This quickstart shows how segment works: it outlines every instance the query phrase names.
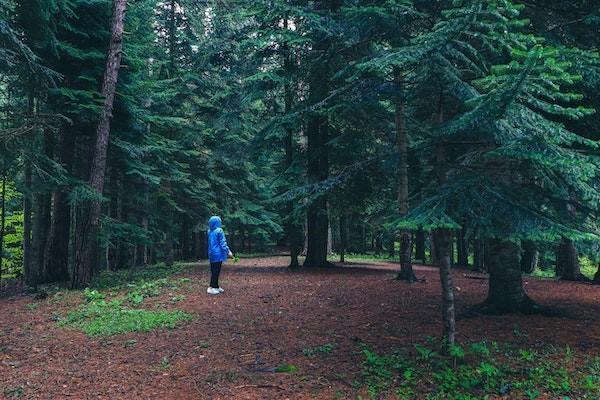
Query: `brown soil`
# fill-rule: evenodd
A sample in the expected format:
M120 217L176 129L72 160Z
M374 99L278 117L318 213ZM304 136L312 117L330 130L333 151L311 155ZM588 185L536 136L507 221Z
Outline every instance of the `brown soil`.
M437 270L426 267L416 267L417 275L427 281L413 284L393 280L396 264L370 263L368 268L347 264L344 268L290 271L284 267L288 260L282 257L243 260L224 268L222 283L226 293L210 297L205 292L209 274L205 265L197 266L182 274L194 280L183 293L188 297L176 306L193 314L194 320L176 329L121 335L108 338L90 338L79 332L58 327L55 319L80 302L81 296L75 292L36 301L29 296L0 299L0 397L7 390L22 388L22 399L336 399L336 393L352 394L352 383L360 374L361 357L357 354L358 342L364 342L379 350L388 351L393 347L410 347L427 336L438 336L440 332L440 291ZM532 298L543 305L561 308L565 314L560 317L528 316L480 316L461 319L457 322L458 340L465 341L494 340L528 347L552 344L561 347L568 345L578 354L600 354L600 287L584 284L527 278L526 287ZM472 279L475 273L457 270L454 275L458 312L485 299L487 279ZM303 356L303 349L327 343L335 344L333 354L311 358ZM300 369L294 373L277 373L272 370L281 364L293 364ZM150 304L167 303L173 292L148 300Z

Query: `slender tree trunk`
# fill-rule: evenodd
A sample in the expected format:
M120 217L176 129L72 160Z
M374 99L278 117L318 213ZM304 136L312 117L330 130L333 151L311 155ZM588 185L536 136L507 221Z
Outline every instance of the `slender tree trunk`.
M474 269L480 271L486 271L486 262L485 257L486 251L485 240L477 236L473 243L474 249Z
M521 268L522 272L530 274L534 271L538 263L539 253L536 247L534 242L530 241L522 240L522 247Z
M1 188L2 192L0 202L0 210L1 214L0 219L0 282L1 280L3 270L4 250L5 223L6 215L6 173L3 169L2 176L2 181Z
M96 139L89 177L89 186L99 197L103 194L106 166L107 153L110 131L110 125L118 76L122 55L122 50L124 19L127 2L126 0L113 0L113 13L111 25L111 37L102 87L102 94L104 102L96 132ZM78 211L76 236L75 238L72 287L77 288L85 287L90 283L97 252L97 235L99 226L101 210L101 202L99 198L91 201L86 201Z
M563 238L558 246L556 254L556 275L560 277L561 280L575 281L584 279L580 271L580 265L578 259L578 253L573 240L567 238Z
M25 155L24 174L24 184L23 205L24 217L23 228L24 232L23 243L23 265L25 280L27 285L37 289L37 271L33 270L32 255L32 245L31 241L32 225L32 166L30 158L31 154ZM33 114L34 108L33 96L29 95L29 108L30 114Z
M464 227L459 231L457 240L458 260L458 266L468 267L469 261L468 263L469 249L468 242L465 237L465 231Z
M436 257L438 264L442 289L442 308L443 336L446 344L451 347L455 342L455 312L453 286L451 263L451 244L452 234L449 230L443 229L436 229L434 232L435 248L437 253Z
M430 231L428 236L429 236L430 255L431 261L431 265L438 265L439 263L437 259L436 242L435 244L434 231Z
M347 218L347 214L342 214L339 221L340 239L340 262L345 262L345 253L347 248L348 242L348 235Z
M295 268L299 266L298 258L301 251L302 234L300 225L298 218L294 211L294 201L290 200L286 203L287 219L287 234L290 251L290 268ZM286 116L291 113L293 105L293 87L290 76L292 72L293 67L291 51L287 42L284 45L284 70L286 74L287 80L284 86L284 112ZM290 124L285 125L286 134L284 143L285 153L285 166L286 170L290 170L294 162L294 130ZM284 20L284 29L288 29L289 21L287 17Z
M415 238L415 259L419 260L423 265L426 261L425 250L425 233L421 227L420 229L416 231Z
M394 82L397 87L397 98L395 102L395 118L396 140L396 148L398 155L398 207L399 215L402 219L407 216L409 211L409 188L408 165L408 137L406 129L404 105L402 97L402 88L401 77L399 71L394 71ZM412 267L412 256L411 233L408 229L402 229L399 236L400 242L400 261L401 269L396 279L412 282L417 280Z
M434 241L436 259L438 263L442 290L442 311L443 335L445 342L448 347L454 345L455 341L455 313L453 285L451 265L453 256L452 251L452 232L443 228L438 228L434 230ZM445 144L438 143L435 150L436 169L437 181L440 186L444 185L447 180L447 158ZM440 98L438 117L438 123L441 125L444 119L442 95Z
M520 247L512 242L499 239L489 239L487 242L489 246L490 258L488 263L489 273L489 287L488 296L482 307L484 311L494 314L499 314L515 312L522 312L529 313L535 311L535 305L526 294L523 286L522 275L519 257L520 253Z
M48 239L50 227L50 205L51 199L49 193L37 193L34 200L34 214L32 230L32 250L33 248L32 261L35 266L34 268L37 272L38 283L49 281L49 271L44 268L46 264L44 256L45 256L46 244Z

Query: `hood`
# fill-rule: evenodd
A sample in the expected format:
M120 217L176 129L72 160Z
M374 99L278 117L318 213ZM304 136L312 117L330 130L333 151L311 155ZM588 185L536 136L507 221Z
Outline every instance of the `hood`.
M209 230L211 230L211 231L218 228L221 228L222 224L222 221L220 217L218 216L212 216L209 220Z

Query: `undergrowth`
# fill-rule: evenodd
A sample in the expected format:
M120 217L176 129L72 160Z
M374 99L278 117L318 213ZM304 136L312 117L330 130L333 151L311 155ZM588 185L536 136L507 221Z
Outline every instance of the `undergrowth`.
M190 315L182 311L160 310L150 310L138 308L146 299L160 295L164 289L177 290L191 280L187 278L169 279L167 277L181 270L181 266L177 265L170 267L163 264L151 266L130 271L123 271L104 273L96 277L91 288L85 289L82 294L85 302L59 319L59 326L75 328L91 336L108 336L132 332L147 332L161 328L174 328L181 322L191 319ZM182 295L176 295L173 299L180 301L186 297ZM108 290L120 290L116 296Z
M454 400L476 400L499 396L531 400L546 398L591 400L600 398L600 357L588 358L586 363L582 363L580 358L576 358L570 348L560 349L548 347L543 350L520 349L483 341L465 346L453 346L447 356L438 351L436 345L416 345L412 354L396 350L388 354L378 354L364 344L360 347L363 360L361 377L355 384L357 389L365 389L368 396L373 399L392 395L399 399Z
M65 318L59 321L59 325L78 329L91 336L108 336L132 332L148 332L160 328L175 328L179 322L191 319L190 315L181 311L171 311L165 310L155 311L129 308L120 300L95 300L88 303L80 305L77 309L68 313Z

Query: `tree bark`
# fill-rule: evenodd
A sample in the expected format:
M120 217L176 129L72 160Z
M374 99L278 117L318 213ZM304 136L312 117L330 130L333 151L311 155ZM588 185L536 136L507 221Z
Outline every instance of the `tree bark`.
M438 265L439 263L437 259L436 243L435 242L434 237L434 233L435 232L431 231L428 236L429 236L430 254L431 261L431 265Z
M458 232L457 245L457 252L458 260L457 265L464 267L468 267L468 263L469 249L468 242L465 237L465 231L464 227Z
M482 307L483 311L493 314L501 314L515 312L519 312L530 313L536 311L536 305L529 298L525 292L522 279L522 275L519 257L520 253L520 247L512 242L500 239L488 239L490 258L488 263L489 275L489 289L487 298Z
M122 55L124 20L127 0L114 0L111 27L111 36L102 87L102 94L104 101L98 125L96 131L96 138L90 171L88 184L98 197L92 200L87 200L78 209L76 221L77 225L74 250L73 274L71 284L72 288L80 288L89 285L93 271L93 266L96 261L97 249L97 236L101 212L101 197L103 192L106 168L106 162L110 131L110 125L118 76Z
M329 125L327 117L314 110L309 116L306 130L307 140L307 154L308 162L307 172L309 184L317 186L329 178L329 151L328 147L329 137ZM310 200L307 210L307 252L304 267L326 267L331 265L327 260L328 228L328 206L327 195L323 193L317 193L314 199ZM309 79L309 103L316 105L327 97L329 89L330 63L325 60L314 60L311 69ZM330 45L330 38L321 38L314 45L315 54L325 55Z
M426 261L425 250L425 233L422 228L421 228L416 231L415 236L415 259L420 261L424 265Z
M435 229L434 234L436 257L438 264L442 289L442 308L443 336L446 344L451 347L455 342L455 312L453 286L451 263L451 248L452 232L446 229Z
M4 244L6 211L6 173L3 169L2 174L2 179L1 190L2 190L0 202L0 214L1 212L0 219L0 282L2 278L3 267L4 253Z
M395 119L396 141L396 148L398 155L398 209L400 218L404 218L408 215L409 209L409 188L408 165L408 136L406 130L406 125L404 111L404 104L402 98L402 86L400 72L396 70L394 72L394 81L398 91L395 103ZM399 254L401 267L396 279L412 282L417 280L412 267L412 255L411 234L410 230L402 229L399 236L400 246Z
M451 264L453 256L452 246L453 236L450 230L442 228L438 228L434 230L432 243L435 249L436 261L438 262L442 292L442 309L443 337L448 348L455 344L455 313L453 285ZM442 143L437 143L435 150L436 173L438 183L441 187L447 182L447 157L445 145ZM440 94L438 115L437 115L439 126L443 123L444 119L443 106L443 99Z
M340 239L340 262L345 262L345 253L347 249L348 243L348 235L347 216L346 214L342 214L339 221Z
M479 237L474 239L473 243L474 251L474 269L481 271L485 271L486 268L485 263L486 262L485 257L485 241Z
M530 274L534 271L537 266L539 257L539 253L536 247L534 242L530 241L522 240L522 247L521 268L522 272Z
M69 280L69 271L68 267L69 259L69 234L71 219L71 212L70 208L69 195L64 188L57 188L52 194L50 227L44 255L44 269L49 282L60 282ZM71 172L72 167L75 142L75 135L66 129L63 129L60 133L56 145L56 162L62 165L66 171Z
M563 238L558 246L556 253L556 275L562 280L575 281L584 279L580 271L580 265L578 259L578 253L573 240L567 238Z

